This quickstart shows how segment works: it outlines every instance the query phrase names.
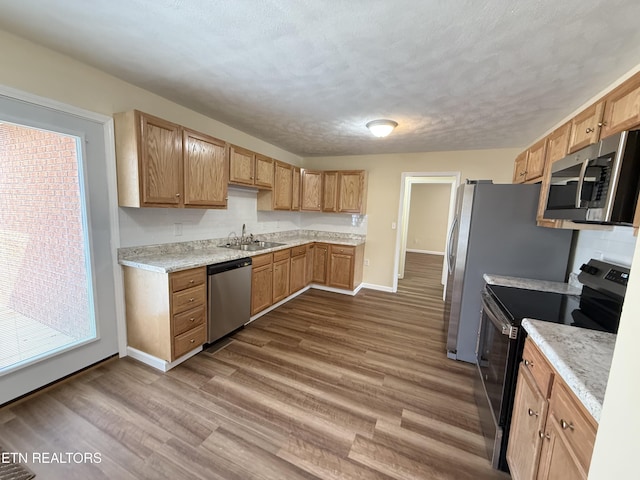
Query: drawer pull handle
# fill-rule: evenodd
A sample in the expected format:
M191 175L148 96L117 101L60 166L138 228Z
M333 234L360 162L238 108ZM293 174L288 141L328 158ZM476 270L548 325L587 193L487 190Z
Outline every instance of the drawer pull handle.
M538 412L534 412L532 409L528 409L528 414L529 416L533 416L538 417Z
M574 425L571 423L567 423L564 419L560 419L560 424L562 429L565 430L567 429L574 430Z
M529 367L533 368L533 362L530 361L525 359L524 361L524 365Z
M193 297L189 299L189 302L193 302L195 300Z

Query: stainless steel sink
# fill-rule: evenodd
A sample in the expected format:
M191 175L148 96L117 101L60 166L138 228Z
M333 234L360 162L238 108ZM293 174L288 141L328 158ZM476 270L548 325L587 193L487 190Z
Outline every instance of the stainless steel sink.
M243 251L257 251L276 247L286 245L283 243L259 241L254 243L237 245L238 244L225 244L219 246L225 248Z

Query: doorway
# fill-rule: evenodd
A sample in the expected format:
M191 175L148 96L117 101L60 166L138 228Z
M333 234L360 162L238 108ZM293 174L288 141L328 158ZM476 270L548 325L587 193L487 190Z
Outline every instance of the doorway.
M404 274L406 253L408 249L412 251L411 244L421 246L434 244L423 242L429 234L430 228L414 228L414 232L421 232L418 237L409 238L409 231L411 223L422 221L426 224L441 222L442 210L446 209L446 232L450 229L453 218L455 206L455 196L460 180L460 172L403 172L401 179L401 186L399 206L399 225L397 234L393 286L393 292L397 291L398 278L403 278ZM420 196L420 193L433 193L426 190L430 186L434 186L438 189L448 189L448 195L444 202L438 199L438 205L423 205L419 202L430 196ZM446 290L447 271L446 262L446 256L442 255L441 281ZM436 215L430 218L429 213L431 208L438 210ZM431 253L437 251L430 248L420 248L417 250L425 250ZM446 240L442 254L446 251ZM414 190L419 195L413 195ZM438 239L432 239L438 244Z
M0 405L110 356L118 352L116 296L112 241L118 235L111 219L109 181L105 128L110 119L95 120L0 94L0 265L3 275L0 285Z

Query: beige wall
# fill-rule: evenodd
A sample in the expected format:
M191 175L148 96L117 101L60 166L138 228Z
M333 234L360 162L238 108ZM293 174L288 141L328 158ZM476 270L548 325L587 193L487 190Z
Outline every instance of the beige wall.
M410 209L406 248L410 250L418 250L444 253L446 242L447 226L451 186L447 184L412 184L411 191Z
M0 84L98 113L110 116L117 112L138 109L267 155L295 164L301 164L301 158L265 142L161 97L63 55L0 30Z
M330 169L364 169L368 171L369 181L367 208L368 223L365 257L371 264L364 269L364 282L370 284L391 288L393 284L394 266L397 230L392 229L392 222L398 223L398 216L401 176L402 172L461 172L461 179L492 179L497 183L511 183L514 159L520 149L487 150L370 155L335 157L313 157L304 159L304 165L309 168Z

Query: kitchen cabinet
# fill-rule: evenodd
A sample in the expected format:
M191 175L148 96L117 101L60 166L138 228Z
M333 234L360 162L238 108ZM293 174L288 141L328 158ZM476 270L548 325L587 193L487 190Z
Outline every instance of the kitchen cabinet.
M315 243L307 244L306 249L307 249L306 256L305 281L305 285L311 284L313 280L314 271L315 249Z
M301 177L301 169L294 166L292 170L292 188L291 210L296 211L300 210L300 199Z
M585 147L599 141L602 124L602 119L604 111L604 101L600 101L586 109L571 120L571 125L570 138L569 142L568 153L572 153Z
M322 175L322 183L323 187L322 200L322 212L337 212L338 179L338 171L324 171Z
M274 173L274 159L259 154L255 154L255 172L254 185L260 188L270 189L273 187Z
M352 290L362 282L362 270L364 247L362 245L357 247L331 244L329 246L328 277L327 284L332 287L349 290Z
M183 133L183 160L184 182L184 206L215 208L227 208L228 174L228 150L225 142L184 128Z
M245 186L254 186L260 189L271 189L273 184L273 178L274 174L273 169L273 159L256 153L250 150L233 145L229 148L229 184Z
M637 73L618 87L604 97L604 110L600 137L605 138L613 134L626 130L634 129L640 125L640 73Z
M257 199L257 209L260 211L286 210L292 210L292 204L294 169L292 165L276 160L274 162L274 174L273 187L271 191L259 191Z
M597 430L597 424L531 340L527 338L522 362L520 366L507 453L507 460L514 480L529 479L586 479L588 472Z
M301 202L300 209L303 211L322 211L322 182L323 172L305 169L302 169L301 174Z
M290 271L289 294L292 294L300 290L306 286L307 251L307 247L305 245L291 248Z
M119 206L128 207L178 207L201 208L226 208L227 200L227 186L228 152L225 142L204 134L193 131L159 118L135 110L114 115Z
M364 214L366 209L367 175L365 171L361 170L357 171L338 171L337 184L338 189L337 200L337 211L341 213L351 213Z
M276 303L285 298L289 295L290 265L290 249L278 251L273 253L273 288L272 303Z
M516 159L514 169L513 183L532 183L540 180L544 172L546 149L546 138L537 142L526 151L520 154Z
M538 226L554 227L559 226L561 222L554 220L549 220L544 218L544 212L546 205L546 199L548 194L551 170L551 166L554 162L563 158L568 154L569 143L571 132L573 127L571 121L556 129L546 138L547 144L545 159L544 163L545 165L541 185L540 196L536 218Z
M272 305L273 291L273 254L269 253L252 257L252 270L251 309L251 315L254 315Z
M325 243L316 243L315 246L313 269L313 275L312 279L313 283L321 284L323 285L327 283L328 262L329 256L329 245Z
M130 267L123 267L124 276L127 334L128 346L168 362L173 362L206 342L206 266L173 273L161 273Z

